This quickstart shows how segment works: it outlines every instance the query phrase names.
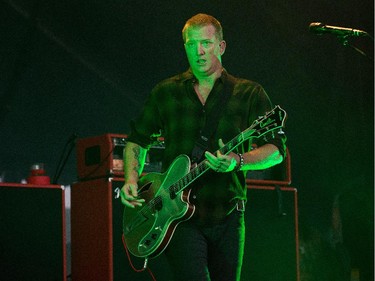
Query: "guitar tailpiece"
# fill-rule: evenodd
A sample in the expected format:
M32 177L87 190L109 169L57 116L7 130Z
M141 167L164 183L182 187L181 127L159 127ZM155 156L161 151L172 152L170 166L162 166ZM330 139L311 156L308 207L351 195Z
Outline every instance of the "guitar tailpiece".
M175 191L170 191L170 197L173 201L177 196L177 193L176 195Z

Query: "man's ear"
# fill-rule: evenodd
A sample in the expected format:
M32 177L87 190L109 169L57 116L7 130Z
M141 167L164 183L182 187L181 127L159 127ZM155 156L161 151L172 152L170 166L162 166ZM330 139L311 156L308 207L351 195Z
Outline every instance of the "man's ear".
M223 55L225 51L226 47L226 41L222 40L219 45L220 47L220 54Z

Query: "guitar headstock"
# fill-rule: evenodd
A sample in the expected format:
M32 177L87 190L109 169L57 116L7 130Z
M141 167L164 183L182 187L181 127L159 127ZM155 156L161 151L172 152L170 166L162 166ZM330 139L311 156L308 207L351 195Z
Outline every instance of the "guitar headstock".
M243 132L245 136L244 135L244 140L250 137L260 137L265 134L272 131L279 129L281 130L285 125L287 115L286 111L282 109L279 105L277 105L272 110L268 112L263 116L260 117L252 123L252 124L248 129ZM245 134L250 134L247 138Z

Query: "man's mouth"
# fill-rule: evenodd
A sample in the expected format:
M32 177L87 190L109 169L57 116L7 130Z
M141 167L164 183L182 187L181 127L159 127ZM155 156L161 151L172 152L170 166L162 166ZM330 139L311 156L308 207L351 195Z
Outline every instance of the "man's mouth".
M206 60L204 59L198 59L197 62L198 65L202 65L206 64Z

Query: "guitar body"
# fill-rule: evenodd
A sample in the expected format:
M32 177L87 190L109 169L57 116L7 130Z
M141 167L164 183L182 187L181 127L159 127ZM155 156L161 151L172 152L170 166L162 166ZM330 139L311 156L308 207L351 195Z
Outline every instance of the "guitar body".
M177 194L173 193L170 188L176 182L190 172L190 160L188 156L184 155L179 155L174 161L166 172L162 174L158 173L150 173L142 177L138 184L138 194L145 202L142 207L130 208L125 207L123 215L123 230L126 246L132 254L138 257L156 257L167 247L175 229L179 223L190 218L194 214L195 206L189 203L190 190L185 190Z

